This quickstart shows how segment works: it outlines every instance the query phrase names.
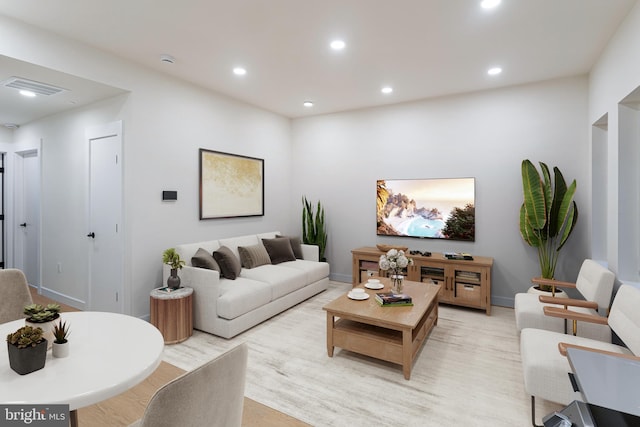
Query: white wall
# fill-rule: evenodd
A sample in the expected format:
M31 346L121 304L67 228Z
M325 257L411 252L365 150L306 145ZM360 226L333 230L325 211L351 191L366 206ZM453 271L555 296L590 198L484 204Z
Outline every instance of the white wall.
M640 274L638 268L638 246L637 219L640 215L640 195L636 192L631 194L623 190L631 183L622 181L626 177L637 177L637 166L640 160L637 155L638 150L631 147L640 145L640 140L623 142L623 138L638 134L638 123L635 124L635 130L629 129L624 117L620 117L620 112L629 112L627 108L617 105L640 86L640 3L636 3L605 49L591 72L589 82L589 125L606 115L608 124L606 135L607 140L602 142L602 132L592 131L592 140L597 144L605 143L607 152L602 169L606 171L606 191L602 191L602 203L606 204L607 227L606 232L606 262L613 271L617 273L617 279L626 282L640 282ZM623 221L628 222L630 218L634 218L635 228L632 233ZM636 153L633 158L625 158L625 153ZM594 153L600 149L596 144ZM638 187L637 178L634 187ZM599 198L596 192L594 199Z
M126 260L125 273L126 311L138 316L149 314L148 292L161 284L161 253L165 248L182 243L275 230L294 233L299 231L290 218L290 123L288 119L131 64L73 41L63 39L34 28L0 17L0 54L125 89L131 93L66 113L46 118L21 127L15 138L16 142L35 136L43 138L43 262L43 283L52 290L82 303L86 300L87 256L87 189L88 157L84 134L86 127L121 119L124 126L124 147ZM265 189L267 202L264 217L200 221L198 215L198 148L205 148L265 159ZM178 201L170 203L161 201L161 190L178 190ZM62 275L55 270L57 262L63 263Z
M590 228L589 195L590 188L588 131L585 122L587 111L587 77L576 77L522 86L366 110L293 120L293 168L294 176L293 195L304 194L311 200L321 200L325 206L329 238L327 254L334 278L351 281L351 249L378 243L402 244L410 248L438 252L453 250L494 258L492 300L497 304L512 305L514 294L530 287L529 279L539 273L536 251L521 240L518 223L522 194L520 163L526 158L560 168L566 179L576 179L578 183L577 201L580 211L579 222L561 256L556 277L565 280L574 279L581 262L589 253ZM476 177L476 238L475 243L376 236L375 201L376 179L439 178L444 177Z

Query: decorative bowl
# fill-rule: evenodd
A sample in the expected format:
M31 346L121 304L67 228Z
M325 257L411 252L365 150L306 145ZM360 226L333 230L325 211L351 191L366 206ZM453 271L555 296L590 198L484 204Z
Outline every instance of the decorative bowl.
M377 244L376 246L379 250L383 252L387 252L392 249L401 250L406 252L408 249L408 247L402 246L389 245Z

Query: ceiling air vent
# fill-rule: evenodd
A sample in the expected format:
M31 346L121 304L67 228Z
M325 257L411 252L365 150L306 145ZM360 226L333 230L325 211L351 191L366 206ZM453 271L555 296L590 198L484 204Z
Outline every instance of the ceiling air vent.
M62 88L43 83L30 80L18 77L12 77L2 82L2 86L12 88L19 90L25 90L33 92L40 95L44 95L48 96L57 94L67 90Z

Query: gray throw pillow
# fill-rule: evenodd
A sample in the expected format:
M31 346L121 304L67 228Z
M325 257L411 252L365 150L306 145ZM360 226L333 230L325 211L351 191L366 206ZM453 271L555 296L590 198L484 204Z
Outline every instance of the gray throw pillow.
M212 270L221 271L220 267L214 258L213 255L200 247L191 259L191 263L193 267L203 268Z
M288 238L295 257L297 259L304 259L302 251L301 243L301 239L299 237L285 236L276 235L276 238Z
M241 266L240 262L233 252L229 248L225 246L221 246L219 249L213 252L213 257L217 262L220 267L222 276L228 279L235 280L240 274L241 270Z
M288 261L295 261L296 259L291 246L289 239L276 238L274 239L262 239L265 248L271 260L271 264L277 264Z
M250 269L263 265L267 264L271 264L271 260L265 248L261 243L256 245L248 246L244 247L240 246L238 248L241 263L243 267Z

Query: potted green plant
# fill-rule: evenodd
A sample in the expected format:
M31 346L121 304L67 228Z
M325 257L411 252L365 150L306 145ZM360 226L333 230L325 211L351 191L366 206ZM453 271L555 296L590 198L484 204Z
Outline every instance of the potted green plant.
M312 204L303 196L302 229L303 243L317 245L319 248L319 257L320 261L326 261L325 254L327 242L327 236L324 219L325 219L324 209L321 205L320 201L318 201L315 213Z
M69 352L69 344L67 338L69 334L69 324L61 320L55 324L53 332L54 338L52 352L53 357L62 358L68 356Z
M24 326L12 333L8 334L7 339L7 345L10 368L21 375L27 374L43 368L46 361L47 341L43 336L43 330L39 327Z
M170 275L167 280L167 286L173 289L179 289L181 280L177 273L178 269L182 269L185 263L180 257L175 248L167 248L163 253L163 263L169 265L171 270Z
M61 317L59 313L61 309L60 305L56 304L49 304L45 306L38 304L30 304L25 306L23 312L27 317L25 321L26 325L34 327L40 327L43 331L44 338L48 340L48 348L52 348L53 338L53 331L55 320Z
M540 161L542 176L531 161L523 160L521 167L524 201L520 210L520 232L524 242L537 249L542 279L553 279L560 251L573 231L578 220L578 209L576 203L573 199L576 191L576 180L567 186L564 177L557 167L553 167L554 177L553 183L548 166ZM552 286L540 284L540 290L547 291L553 291Z

